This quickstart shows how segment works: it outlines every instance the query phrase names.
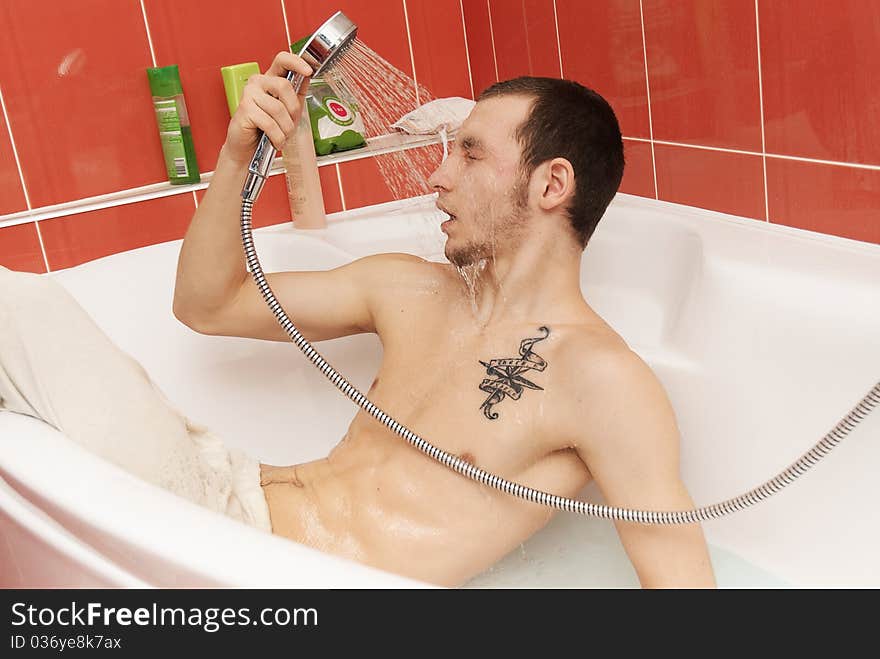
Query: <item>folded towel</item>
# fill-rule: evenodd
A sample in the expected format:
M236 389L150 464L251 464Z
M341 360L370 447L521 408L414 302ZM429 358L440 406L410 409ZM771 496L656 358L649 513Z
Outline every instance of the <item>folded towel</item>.
M476 103L472 100L460 97L448 97L434 100L424 104L400 118L392 127L402 130L410 134L434 134L442 132L453 133L458 129L470 113Z

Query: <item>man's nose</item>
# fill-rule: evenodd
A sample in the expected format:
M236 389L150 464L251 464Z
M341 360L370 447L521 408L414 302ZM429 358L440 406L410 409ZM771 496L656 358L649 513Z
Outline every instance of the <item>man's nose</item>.
M447 165L449 158L438 166L428 179L428 184L433 191L449 190L449 182L447 172Z

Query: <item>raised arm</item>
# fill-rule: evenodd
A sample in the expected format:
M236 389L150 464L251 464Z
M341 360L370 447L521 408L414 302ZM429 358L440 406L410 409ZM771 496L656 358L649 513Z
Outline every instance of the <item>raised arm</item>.
M183 323L200 333L285 341L289 339L267 306L246 269L240 230L241 189L261 131L268 135L276 149L280 149L300 118L308 80L298 96L284 76L289 69L308 75L312 72L303 60L288 52L280 52L265 75L253 75L245 88L239 107L231 120L211 183L188 228L179 256L173 306L174 315ZM266 278L276 296L304 336L312 341L374 330L366 283L384 257L369 257L326 272L287 272L266 274Z
M616 348L594 361L577 390L583 411L579 417L587 433L581 434L577 446L578 453L589 469L609 506L650 510L676 511L694 508L693 503L680 477L679 460L679 435L673 410L664 389L650 368L636 355L627 349ZM622 521L614 521L618 534L643 588L715 588L716 584L708 550L700 524L676 525L651 525Z

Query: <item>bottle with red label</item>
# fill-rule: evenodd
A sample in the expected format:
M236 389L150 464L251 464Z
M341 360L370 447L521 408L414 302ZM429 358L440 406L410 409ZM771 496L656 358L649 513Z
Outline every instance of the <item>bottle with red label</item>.
M307 100L316 155L326 155L332 152L343 151L366 146L364 123L359 111L358 103L340 80L334 80L332 85L320 78L314 78L311 83Z

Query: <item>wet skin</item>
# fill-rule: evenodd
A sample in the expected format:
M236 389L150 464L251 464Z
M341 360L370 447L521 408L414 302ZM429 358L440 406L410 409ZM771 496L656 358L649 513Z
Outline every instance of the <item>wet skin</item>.
M384 276L398 284L387 293L378 324L384 352L377 378L367 394L371 401L432 444L502 477L561 496L575 496L590 480L589 470L572 447L572 438L559 418L565 411L564 393L574 372L565 365L565 342L572 335L591 337L600 352L620 343L613 331L585 305L559 310L555 318L482 326L475 321L460 275L450 266L396 256L397 276ZM344 438L325 459L293 466L262 466L262 483L269 505L274 533L393 572L444 585L457 585L485 569L549 521L553 511L478 484L432 460L361 410L354 418ZM491 395L479 385L491 377L483 363L494 359L519 358L522 339L542 336L540 326L548 326L550 335L532 348L546 363L544 370L523 374L541 390L524 387L518 401L507 396L491 409L498 419L489 419L480 409Z

